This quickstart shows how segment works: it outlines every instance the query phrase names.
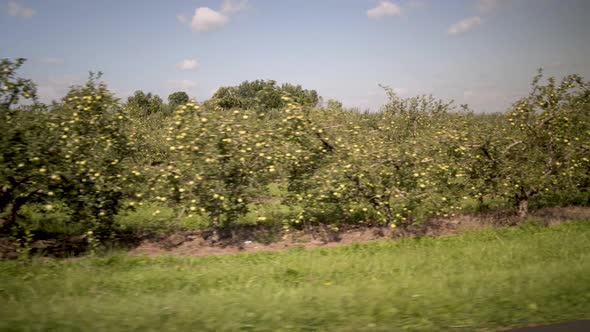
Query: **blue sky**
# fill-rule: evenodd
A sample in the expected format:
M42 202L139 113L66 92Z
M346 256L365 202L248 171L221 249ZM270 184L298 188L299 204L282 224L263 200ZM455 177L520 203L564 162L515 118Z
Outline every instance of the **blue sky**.
M29 59L21 74L36 80L43 101L63 96L69 85L83 83L89 71L102 71L109 87L123 98L138 90L156 93L165 98L173 91L183 90L199 100L207 99L217 87L228 85L236 85L245 80L268 79L299 84L318 91L325 99L334 98L351 107L378 109L385 101L385 95L379 84L390 86L404 97L424 93L469 104L477 111L502 111L514 100L528 92L530 81L537 68L544 67L548 75L560 76L574 72L590 79L590 1L582 0L229 0L0 0L0 58L23 57Z

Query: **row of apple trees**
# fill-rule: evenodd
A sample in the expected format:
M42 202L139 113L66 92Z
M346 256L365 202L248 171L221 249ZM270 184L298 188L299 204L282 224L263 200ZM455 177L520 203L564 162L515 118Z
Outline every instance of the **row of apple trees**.
M7 232L17 224L20 210L27 205L42 206L45 212L60 206L68 211L72 222L84 224L87 229L105 230L111 227L114 215L118 213L123 203L127 185L125 178L126 159L131 156L133 147L129 144L129 136L125 131L128 121L113 95L94 74L85 85L72 88L59 104L50 107L37 103L35 86L31 81L18 78L16 72L23 63L23 58L15 61L3 60L0 64L1 103L0 110L0 219L2 232ZM22 99L29 101L28 106L17 106Z
M244 82L241 86L222 88L204 104L186 100L186 94L175 96L172 109L164 115L152 110L162 108L160 99L139 92L124 104L114 97L97 75L92 75L85 85L73 87L59 102L48 105L37 103L34 83L18 76L17 71L25 60L0 62L0 220L3 233L18 226L21 208L30 205L49 211L58 206L67 212L70 222L97 233L108 233L113 227L116 214L148 202L172 207L181 215L201 215L217 229L229 229L244 215L268 203L273 184L286 189L274 198L293 212L284 222L289 225L311 222L375 222L393 226L411 224L432 217L450 217L462 210L468 202L484 206L493 202L503 202L525 217L531 204L588 204L590 181L590 84L577 75L543 81L540 74L534 78L530 94L516 102L503 114L478 114L428 96L401 98L385 87L390 101L378 112L361 112L344 108L333 100L322 106L316 92L291 85L278 86L274 81ZM266 216L260 215L257 220L264 223Z

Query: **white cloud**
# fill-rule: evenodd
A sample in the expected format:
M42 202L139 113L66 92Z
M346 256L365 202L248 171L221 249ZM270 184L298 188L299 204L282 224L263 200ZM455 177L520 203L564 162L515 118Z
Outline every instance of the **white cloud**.
M228 15L240 12L246 10L248 7L248 1L246 0L242 0L234 2L235 1L229 0L225 0L222 4L221 8L221 12Z
M483 21L480 16L473 16L475 17L470 17L459 21L455 23L450 26L447 32L450 35L456 35L460 34L465 33L481 25Z
M200 7L196 9L191 22L191 26L194 31L205 32L215 30L221 28L229 22L229 17L219 12L207 7Z
M398 5L393 3L389 1L380 1L379 5L371 9L367 10L366 15L371 19L379 19L390 16L397 16L401 15L401 9Z
M24 6L15 1L9 1L7 5L8 7L8 13L10 16L23 18L28 19L32 18L36 13L34 9L27 7Z
M177 70L190 71L194 71L198 70L199 66L199 62L195 59L184 59L176 65Z
M173 89L178 90L189 90L196 87L196 83L194 81L188 80L170 80L166 83Z
M177 20L183 24L189 24L193 31L202 32L217 30L228 24L231 16L248 8L248 0L225 0L218 11L208 7L202 7L196 8L193 15L190 19L183 14L177 15Z
M62 58L51 57L47 57L42 59L41 58L41 62L52 65L60 65L64 64L64 59Z

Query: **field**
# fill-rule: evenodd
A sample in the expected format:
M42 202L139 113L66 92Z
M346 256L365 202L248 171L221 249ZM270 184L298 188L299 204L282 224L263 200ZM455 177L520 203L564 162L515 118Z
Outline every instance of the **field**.
M0 263L0 331L326 331L431 331L444 330L467 331L487 331L590 317L590 222L586 220L546 227L526 224L518 227L465 233L453 236L382 241L311 250L296 248L281 252L264 252L212 257L135 257L119 253L62 260L36 259L28 262L6 261Z

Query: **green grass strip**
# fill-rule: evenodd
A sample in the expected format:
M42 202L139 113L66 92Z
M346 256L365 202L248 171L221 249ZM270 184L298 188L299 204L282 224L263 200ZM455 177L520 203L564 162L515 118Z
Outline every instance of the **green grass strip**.
M509 327L590 318L590 221L569 223L546 228L531 226L442 237L385 241L314 250L292 249L284 252L243 254L218 257L133 257L121 254L70 260L35 261L28 263L13 261L0 262L0 331L385 331L492 331Z

